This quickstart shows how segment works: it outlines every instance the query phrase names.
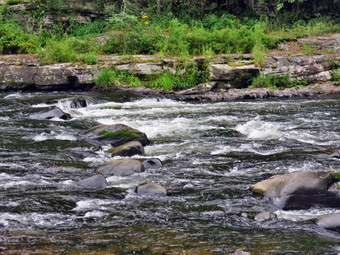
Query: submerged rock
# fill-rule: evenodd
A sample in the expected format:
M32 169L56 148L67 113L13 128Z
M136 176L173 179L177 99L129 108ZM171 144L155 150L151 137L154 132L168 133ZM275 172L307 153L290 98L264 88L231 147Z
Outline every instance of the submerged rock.
M110 152L112 156L126 156L143 155L144 153L144 148L142 144L138 141L132 141L117 147L114 147L108 150L108 152Z
M163 166L163 164L161 160L157 158L150 158L152 159L147 159L142 162L143 165L146 170L148 169L152 169L159 168Z
M253 192L260 194L271 199L276 206L282 209L307 209L313 207L327 207L340 208L340 198L334 193L327 190L330 184L334 181L330 173L323 171L303 171L299 172L296 172L273 176L268 179L255 184L252 188Z
M143 183L136 187L135 191L138 195L143 196L165 196L167 193L167 189L162 186L156 183L150 182L146 183Z
M59 107L50 107L48 108L38 112L33 113L29 115L29 118L36 119L47 119L58 118L66 120L71 119L71 115L62 111Z
M105 176L127 176L142 172L144 171L144 168L142 164L139 160L131 159L117 159L119 160L114 160L107 163L99 167L96 171L96 172Z
M93 128L86 132L83 136L85 139L95 141L101 143L110 143L114 147L122 145L132 141L136 141L140 142L144 146L151 144L145 133L143 133L140 131L132 128L123 124L114 124L112 125L100 125Z
M104 177L104 176L99 174L82 180L77 183L78 185L86 189L90 189L99 190L104 189L107 187L107 183L105 178Z

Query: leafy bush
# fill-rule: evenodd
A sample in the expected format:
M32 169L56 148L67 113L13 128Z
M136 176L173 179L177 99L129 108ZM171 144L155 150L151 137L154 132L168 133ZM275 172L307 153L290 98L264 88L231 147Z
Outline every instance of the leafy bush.
M336 69L338 70L334 70L332 73L332 81L333 81L335 85L340 85L340 69Z
M98 58L96 54L92 53L85 53L87 54L82 54L79 59L81 62L89 65L93 65L97 64L98 60Z
M52 39L48 41L47 40L46 46L42 53L41 59L41 63L44 64L62 63L65 62L74 62L78 60L78 56L76 50L72 47L74 46L73 41L69 39L58 41L52 40Z
M24 31L20 25L12 21L8 21L0 24L0 53L3 54L31 53L36 52L39 46L37 36L33 33L29 33Z

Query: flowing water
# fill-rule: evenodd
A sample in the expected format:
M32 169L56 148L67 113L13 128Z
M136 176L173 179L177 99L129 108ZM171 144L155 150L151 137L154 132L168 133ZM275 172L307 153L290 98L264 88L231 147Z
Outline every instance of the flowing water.
M340 250L340 235L321 229L308 219L337 210L334 209L317 209L293 211L282 211L273 207L269 201L252 193L248 188L253 184L274 175L293 171L315 169L340 169L340 159L336 151L340 149L340 98L252 101L195 104L162 99L138 98L110 93L72 93L0 94L0 253L7 254L230 254L239 249L257 254L337 254ZM108 189L98 191L90 191L79 188L75 182L93 175L95 167L113 159L103 149L93 147L80 139L78 134L98 124L122 123L145 132L153 144L146 147L146 157L160 158L164 163L164 167L127 177L108 177ZM50 101L72 115L72 120L37 120L26 118L29 113L45 106ZM138 197L134 192L134 187L146 181L152 181L160 184L168 189L168 197ZM259 223L254 220L254 215L263 211L274 211L280 220ZM71 99L79 96L86 97L88 107L75 109L70 107Z

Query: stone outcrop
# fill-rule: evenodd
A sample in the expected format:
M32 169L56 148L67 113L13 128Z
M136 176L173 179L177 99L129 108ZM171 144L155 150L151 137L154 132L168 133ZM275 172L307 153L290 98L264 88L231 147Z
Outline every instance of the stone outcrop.
M329 172L321 171L302 171L300 172L296 172L273 176L268 179L255 184L252 188L253 192L264 196L265 197L270 198L274 205L281 209L289 210L290 209L307 209L313 207L327 207L340 208L340 196L339 198L335 192L328 191L329 186L335 181L331 174Z
M7 5L7 10L12 13L12 18L16 19L26 27L32 28L36 28L38 22L43 28L51 29L55 24L66 23L73 21L77 21L79 23L88 23L105 15L109 15L119 10L118 2L112 1L72 0L67 0L43 3L39 1L26 1L16 1ZM42 18L37 20L37 16ZM4 4L2 1L0 5Z

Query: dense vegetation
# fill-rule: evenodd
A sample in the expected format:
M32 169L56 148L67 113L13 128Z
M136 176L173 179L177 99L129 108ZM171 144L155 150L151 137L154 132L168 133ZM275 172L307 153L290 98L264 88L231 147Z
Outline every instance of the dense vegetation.
M88 64L96 64L99 55L110 54L132 55L137 54L151 54L177 56L203 55L237 53L253 53L256 65L262 65L265 61L265 53L268 49L275 48L278 43L306 36L340 32L339 18L340 0L226 0L222 1L202 0L158 0L154 1L138 0L96 0L95 4L99 9L108 4L115 6L110 13L104 12L91 22L86 23L73 20L62 23L57 23L51 28L44 27L43 19L47 14L57 16L61 14L61 7L66 0L7 0L0 8L0 53L4 54L27 53L39 53L43 64L63 62L80 62ZM24 2L34 4L37 8L31 12L31 25L25 28L17 21L10 18L14 15L9 11L8 5ZM168 73L156 78L154 85L172 80L175 87L181 88L198 81L190 81L190 77L182 78L177 74ZM97 83L107 83L107 79L112 79L123 84L127 82L138 85L140 79L130 78L124 74L109 70L103 74L105 80ZM203 81L201 73L198 80ZM193 67L194 73L199 71Z

